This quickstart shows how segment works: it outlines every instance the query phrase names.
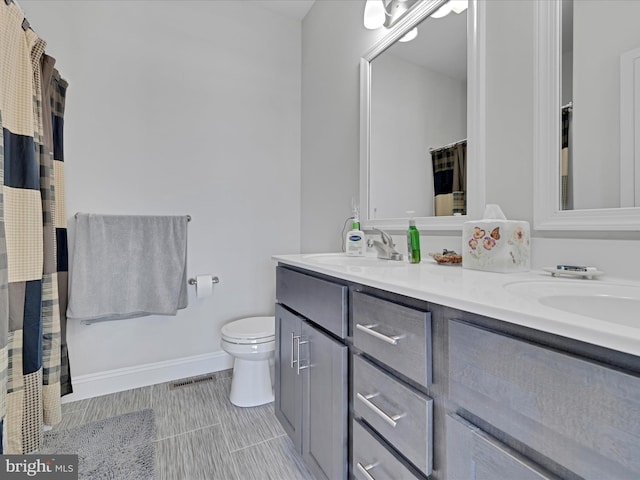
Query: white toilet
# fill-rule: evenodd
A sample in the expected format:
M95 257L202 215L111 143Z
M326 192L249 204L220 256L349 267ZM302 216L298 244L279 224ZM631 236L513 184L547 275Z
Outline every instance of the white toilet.
M237 320L224 325L221 330L222 335L221 348L234 358L234 365L230 397L230 401L235 405L241 407L249 407L261 405L272 402L274 400L269 361L274 356L275 346L275 317L270 316L250 317Z

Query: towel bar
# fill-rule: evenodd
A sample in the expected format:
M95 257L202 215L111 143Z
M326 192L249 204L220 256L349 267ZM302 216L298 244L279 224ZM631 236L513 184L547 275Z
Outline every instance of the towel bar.
M187 220L189 223L192 219L191 215L186 215ZM78 214L80 212L78 212L74 215L74 219L75 217L77 220Z
M212 284L216 284L220 282L219 278L217 276L213 276L212 279ZM191 278L188 280L188 284L191 285L196 285L196 280L195 278Z

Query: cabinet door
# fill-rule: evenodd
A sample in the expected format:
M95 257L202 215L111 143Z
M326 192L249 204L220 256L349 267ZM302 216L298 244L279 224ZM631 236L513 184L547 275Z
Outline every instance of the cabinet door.
M485 432L456 415L448 415L446 419L447 441L447 458L448 478L459 480L557 480L557 477L545 472L539 467L490 436Z
M316 479L346 479L347 473L347 347L303 321L302 331L301 364L303 371L303 458Z
M277 303L275 313L276 320L275 331L276 350L275 361L275 414L293 443L298 452L302 453L302 378L296 364L298 342L300 338L302 322L298 317Z

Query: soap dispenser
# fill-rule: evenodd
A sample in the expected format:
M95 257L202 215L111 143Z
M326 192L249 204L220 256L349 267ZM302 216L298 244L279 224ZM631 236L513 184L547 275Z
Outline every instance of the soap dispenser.
M358 211L354 207L354 214L353 218L352 229L347 233L345 241L345 254L351 256L364 256L366 249L366 241L364 232L360 230L360 225Z
M415 212L413 211L407 211L407 215L409 216L409 227L407 233L407 255L410 263L421 263L420 238L420 234L415 225L415 221L413 216Z

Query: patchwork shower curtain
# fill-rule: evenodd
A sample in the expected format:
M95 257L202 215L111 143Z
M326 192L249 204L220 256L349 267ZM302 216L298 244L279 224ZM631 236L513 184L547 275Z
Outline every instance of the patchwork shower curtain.
M431 150L434 185L434 212L436 216L448 216L458 213L462 215L466 215L466 176L467 144L466 140L455 144L444 147Z
M570 150L570 133L572 110L571 106L562 107L561 126L561 210L568 210L572 209L572 203L570 193L569 175L571 159Z
M61 420L60 397L71 390L64 332L65 325L67 253L64 202L64 180L62 131L66 83L53 68L55 60L44 53L45 43L27 26L23 27L24 14L14 3L0 2L0 123L2 131L0 142L0 178L2 185L0 196L0 413L3 453L14 454L33 452L40 447L43 424L52 425Z

